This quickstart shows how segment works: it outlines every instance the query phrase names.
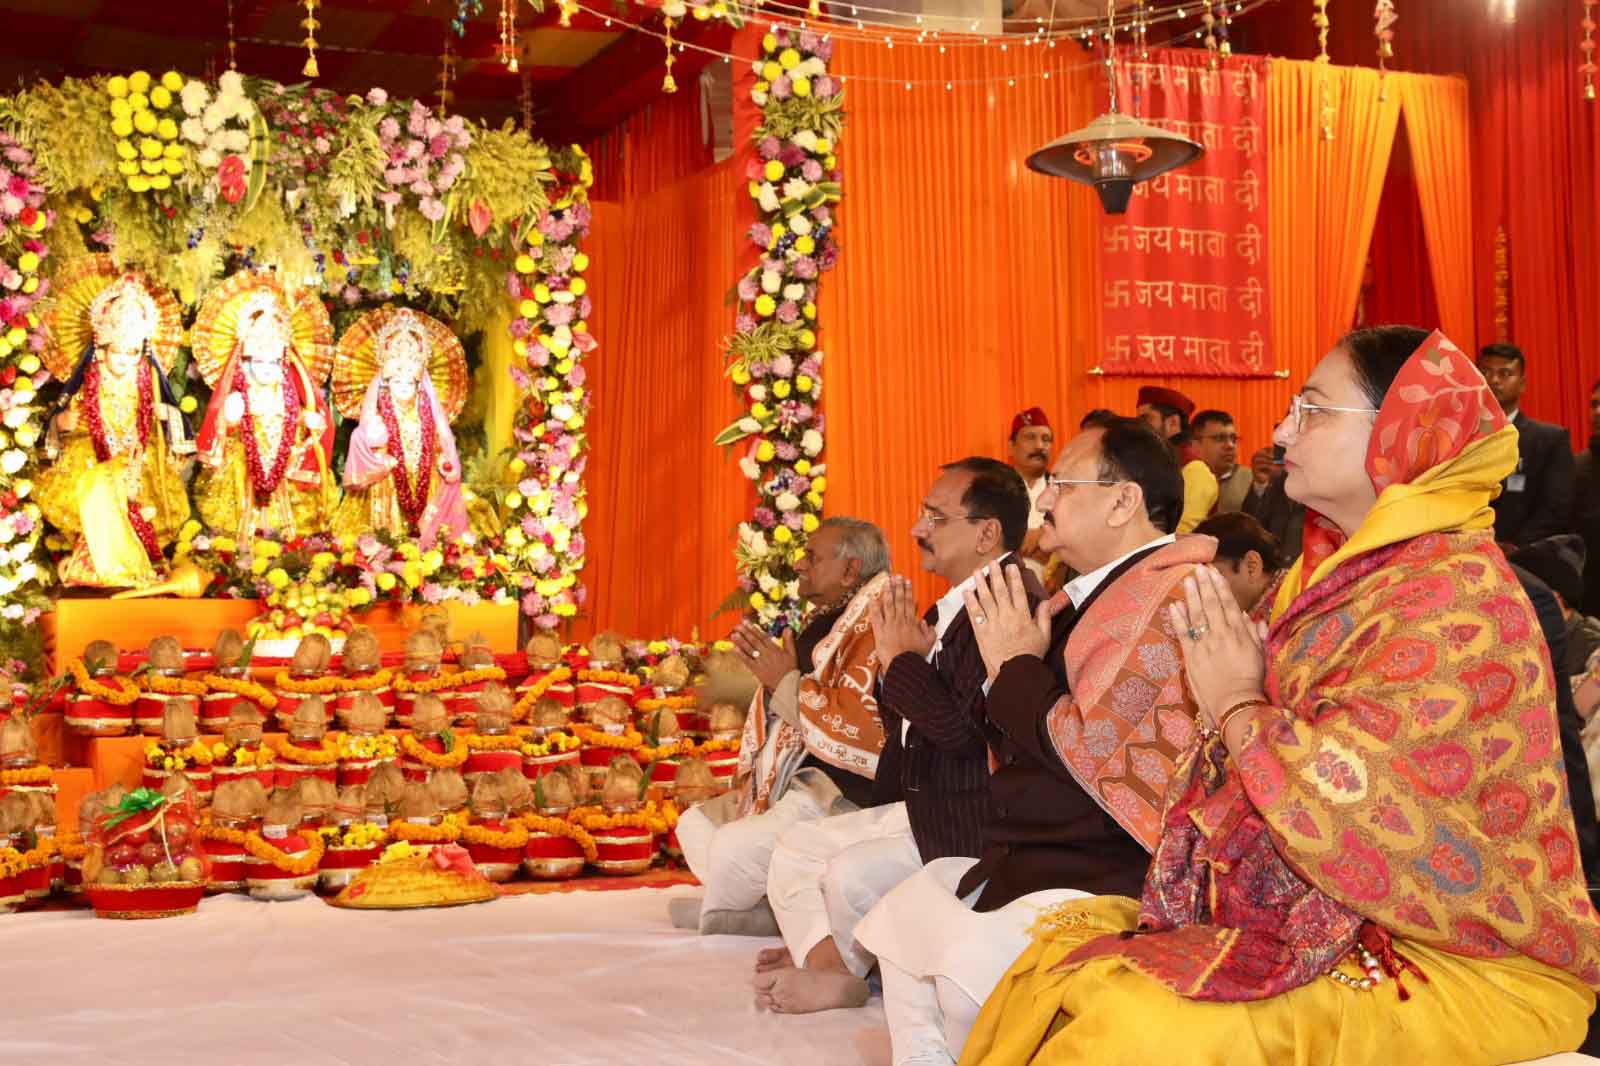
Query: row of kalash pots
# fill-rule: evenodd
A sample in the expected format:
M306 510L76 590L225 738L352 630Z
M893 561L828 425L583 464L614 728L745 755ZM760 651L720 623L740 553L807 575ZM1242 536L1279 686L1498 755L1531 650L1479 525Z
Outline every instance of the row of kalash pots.
M679 811L731 788L753 677L725 650L699 658L691 647L629 672L622 642L609 633L570 653L548 634L535 635L525 650L527 673L514 687L481 638L468 638L452 674L440 669L448 636L435 614L407 639L403 669L384 669L376 636L359 626L347 640L338 670L330 670L330 647L318 637L306 638L269 688L250 679L243 640L232 630L218 636L207 671L193 677L177 640L159 636L148 648L148 669L131 678L119 673L116 648L97 641L73 664L66 713L70 727L94 735L117 735L135 728L149 734L141 786L198 813L195 831L208 891L244 891L264 900L293 898L318 888L336 892L397 841L423 851L441 843L460 843L489 879L567 880L588 868L605 875L640 874L662 858L680 859L674 831ZM0 728L0 912L60 889L81 892L86 848L81 836L57 838L49 767L39 766L31 728L18 716ZM184 882L196 872L140 841L119 842L113 835L96 850L88 875L96 885ZM103 824L126 805L127 790L119 786L86 796L80 810L80 826ZM269 714L284 732L263 733Z

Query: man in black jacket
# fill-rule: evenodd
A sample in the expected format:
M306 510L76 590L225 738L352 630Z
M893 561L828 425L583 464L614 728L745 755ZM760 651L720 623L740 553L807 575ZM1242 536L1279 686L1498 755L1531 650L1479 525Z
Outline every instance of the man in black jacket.
M1519 460L1515 471L1504 480L1500 496L1493 501L1496 541L1522 548L1538 540L1566 531L1571 517L1574 488L1574 470L1570 436L1564 428L1534 420L1520 411L1520 399L1526 385L1524 355L1517 347L1507 344L1493 344L1483 348L1476 364L1508 418L1519 432Z
M886 741L879 759L874 808L790 828L780 840L769 865L768 898L787 946L760 953L754 982L757 1007L781 1013L798 1013L860 1005L869 996L865 978L876 960L854 940L855 926L882 895L930 861L947 856L978 856L989 799L988 751L982 727L985 671L961 596L984 567L998 564L1023 574L1036 604L1043 593L1016 555L1026 533L1029 498L1020 474L1003 462L977 457L947 465L926 495L913 531L924 569L943 577L952 588L927 612L919 616L908 579L894 578L871 614L881 673L878 706Z
M895 887L862 921L855 935L880 960L894 1061L902 1066L955 1060L986 996L1024 947L1039 912L1085 894L1139 895L1149 863L1149 852L1064 763L1062 744L1084 756L1110 718L1139 720L1152 737L1192 712L1179 676L1180 658L1175 640L1158 635L1167 623L1159 612L1153 641L1140 626L1138 670L1150 666L1155 683L1133 672L1086 713L1069 690L1064 649L1075 626L1100 596L1125 580L1143 583L1149 566L1170 574L1175 551L1187 559L1209 559L1212 540L1186 537L1181 547L1170 547L1184 504L1183 479L1172 448L1140 420L1122 419L1080 434L1063 448L1038 507L1047 515L1041 545L1081 574L1045 607L1034 608L1017 577L992 571L981 577L966 600L991 684L980 723L992 754L991 805L979 858L942 858ZM1165 789L1157 743L1131 744L1154 813ZM1056 714L1083 722L1098 710L1093 741L1064 741L1072 729L1051 729ZM1090 652L1083 672L1105 674L1102 657ZM1119 642L1110 655L1130 654Z

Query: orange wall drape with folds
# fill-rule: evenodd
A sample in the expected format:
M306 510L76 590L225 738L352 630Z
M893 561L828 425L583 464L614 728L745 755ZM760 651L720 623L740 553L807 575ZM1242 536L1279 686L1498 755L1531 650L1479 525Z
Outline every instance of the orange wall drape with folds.
M1141 379L1098 377L1098 281L1095 244L1100 207L1091 190L1028 172L1026 154L1105 109L1105 94L1097 71L1055 51L934 50L840 43L833 66L845 75L849 117L841 158L845 179L839 267L822 282L820 304L825 365L830 513L862 516L883 525L902 572L916 569L909 529L917 504L940 464L971 453L1003 456L1009 418L1027 405L1043 405L1064 437L1092 407L1132 413ZM1275 60L1268 82L1268 119L1272 150L1272 264L1275 357L1287 380L1161 379L1206 406L1234 413L1248 451L1266 444L1289 394L1353 319L1402 101L1398 91L1383 93L1374 71ZM1336 103L1333 142L1321 136L1321 77L1327 77ZM1440 196L1440 208L1459 231L1472 232L1466 205ZM904 83L946 78L991 84L905 90ZM1462 116L1450 110L1441 120L1463 139ZM932 579L917 577L923 603L938 591ZM1038 75L1051 58L1058 64L1049 82ZM1406 106L1425 110L1436 105L1430 96Z
M594 163L595 185L589 192L594 200L626 203L706 169L713 162L714 154L703 97L698 81L692 81L676 94L664 94L599 137L582 145Z
M722 373L722 340L732 330L732 313L724 295L735 278L734 197L746 195L743 182L726 163L622 204L598 203L588 245L595 310L591 323L600 347L586 363L593 397L588 472L588 564L583 574L592 607L573 629L575 637L587 637L596 623L634 637L720 635L732 626L732 615L710 622L713 610L736 585L731 551L735 526L748 510L749 483L711 439L738 414L738 403Z

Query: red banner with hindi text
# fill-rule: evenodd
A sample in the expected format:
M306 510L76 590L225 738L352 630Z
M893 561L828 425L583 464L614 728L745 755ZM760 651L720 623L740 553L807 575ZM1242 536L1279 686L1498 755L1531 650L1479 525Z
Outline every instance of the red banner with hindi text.
M1126 215L1101 217L1102 372L1115 375L1270 376L1273 371L1269 295L1265 58L1227 57L1213 70L1205 50L1152 49L1146 62L1129 55L1119 66L1119 96L1141 121L1176 132L1205 147L1199 160L1136 186Z

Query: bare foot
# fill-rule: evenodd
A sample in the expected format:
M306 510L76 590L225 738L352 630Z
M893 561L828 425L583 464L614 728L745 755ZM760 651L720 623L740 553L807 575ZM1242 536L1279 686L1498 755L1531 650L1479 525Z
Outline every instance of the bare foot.
M755 970L758 974L795 967L795 963L787 947L781 947L760 950L756 959Z
M796 1014L863 1006L871 992L866 982L850 974L824 970L790 968L758 974L754 980L757 1008L777 1013Z

